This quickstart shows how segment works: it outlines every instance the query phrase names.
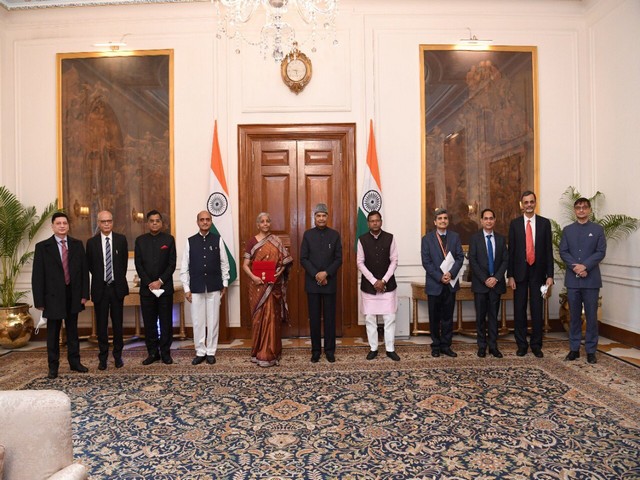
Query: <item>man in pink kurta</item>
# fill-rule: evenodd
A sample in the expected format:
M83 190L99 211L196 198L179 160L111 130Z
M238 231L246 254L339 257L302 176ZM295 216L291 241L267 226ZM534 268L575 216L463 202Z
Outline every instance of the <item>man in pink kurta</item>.
M359 237L357 249L357 266L362 275L361 280L362 311L365 316L367 334L370 350L367 356L367 360L373 360L378 354L377 314L384 318L384 327L385 347L387 356L395 361L399 361L400 357L395 351L395 325L397 306L397 285L394 274L397 267L398 259L397 247L393 235L382 230L382 217L378 211L370 211L367 218L369 228L368 232Z

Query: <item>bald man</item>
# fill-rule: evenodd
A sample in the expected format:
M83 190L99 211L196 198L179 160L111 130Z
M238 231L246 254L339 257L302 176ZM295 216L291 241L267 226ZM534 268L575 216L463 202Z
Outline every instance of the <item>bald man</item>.
M192 361L193 365L201 364L206 360L209 365L215 364L219 330L219 313L221 301L226 292L229 279L229 262L224 243L221 237L211 231L212 223L211 214L207 211L200 211L197 216L198 233L188 238L183 255L180 276L185 294L185 298L191 305L190 307L196 355Z

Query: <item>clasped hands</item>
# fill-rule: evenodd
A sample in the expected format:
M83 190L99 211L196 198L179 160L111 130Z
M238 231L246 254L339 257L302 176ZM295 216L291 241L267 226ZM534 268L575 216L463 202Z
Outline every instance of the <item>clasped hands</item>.
M322 272L318 272L315 276L315 279L317 283L317 285L323 286L327 285L328 281L327 279L328 275L329 274L325 271L320 271Z
M586 266L582 264L573 264L573 268L572 269L575 274L577 278L583 278L587 277L588 274Z
M441 278L441 283L445 284L449 284L451 281L452 277L450 272L445 272Z

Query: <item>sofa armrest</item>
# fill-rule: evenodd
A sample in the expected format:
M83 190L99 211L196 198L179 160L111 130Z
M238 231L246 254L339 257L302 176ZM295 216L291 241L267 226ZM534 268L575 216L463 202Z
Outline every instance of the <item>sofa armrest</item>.
M49 480L83 480L87 478L88 473L85 467L78 463L74 463L57 472L50 477L49 476Z

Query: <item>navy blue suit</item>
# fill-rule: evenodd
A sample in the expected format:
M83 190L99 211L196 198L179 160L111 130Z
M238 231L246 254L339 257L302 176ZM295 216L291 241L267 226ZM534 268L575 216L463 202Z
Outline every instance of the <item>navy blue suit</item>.
M440 282L444 273L439 267L445 257L443 250L452 254L455 262L450 271L452 279L456 277L463 265L464 257L459 235L451 230L447 230L446 241L441 248L440 243L436 235L437 229L426 234L421 240L421 252L422 264L426 271L425 292L428 297L429 320L432 343L432 351L448 350L451 346L453 330L453 313L455 305L455 293L460 287L460 281L454 286Z
M587 325L585 339L585 348L587 353L596 353L598 338L597 308L599 293L602 283L599 265L606 254L606 241L603 226L589 221L584 224L575 222L564 228L559 250L560 256L566 265L565 282L567 289L570 313L570 351L579 351L581 339L581 315L583 304ZM587 276L582 278L575 275L573 268L577 263L585 266L587 270Z
M472 275L472 288L476 313L477 341L478 348L485 349L487 345L487 329L488 331L488 345L490 349L497 350L498 324L498 316L500 305L500 297L506 290L505 274L508 266L508 253L505 237L495 232L491 234L495 243L493 272L489 272L487 241L483 229L471 236L470 242L469 259ZM497 283L493 288L489 288L485 283L490 277L496 278Z

